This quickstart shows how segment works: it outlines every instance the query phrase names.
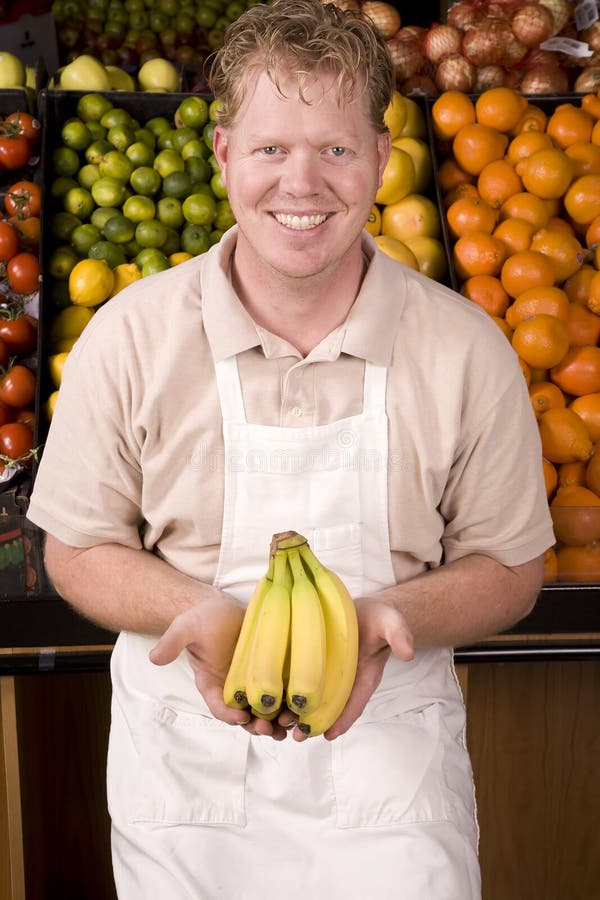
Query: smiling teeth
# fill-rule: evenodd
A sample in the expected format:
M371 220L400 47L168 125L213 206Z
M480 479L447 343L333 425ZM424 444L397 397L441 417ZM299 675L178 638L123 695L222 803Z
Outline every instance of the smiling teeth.
M293 229L303 230L315 227L323 223L327 217L326 215L303 215L303 216L284 214L275 214L276 220L281 224Z

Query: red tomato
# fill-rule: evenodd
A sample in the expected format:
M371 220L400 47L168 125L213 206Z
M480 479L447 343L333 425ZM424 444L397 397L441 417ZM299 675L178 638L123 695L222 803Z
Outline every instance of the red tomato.
M10 286L16 293L23 294L28 294L37 291L39 286L39 272L40 268L37 256L29 252L21 252L12 257L8 263L6 269L8 281Z
M32 429L21 423L8 423L0 427L0 454L15 460L19 459L27 455L33 448L34 437Z
M14 421L15 415L15 409L0 401L0 426L8 423Z
M29 408L25 408L16 410L13 421L26 425L32 429L33 432L35 425L35 413L33 409Z
M37 342L37 329L30 317L26 314L19 314L15 318L7 319L0 318L0 338L9 349L10 354L26 354L32 352L36 348Z
M15 170L21 168L27 164L31 156L31 149L29 141L26 138L19 135L12 136L0 135L0 168L11 170Z
M21 247L24 250L36 253L39 249L41 225L39 216L31 216L23 218L18 215L12 216L8 220L18 233Z
M11 216L18 216L21 218L26 218L30 216L39 216L41 207L41 190L39 186L32 181L22 180L11 185L8 189L5 197L4 204L6 212Z
M6 116L4 120L6 128L6 124L11 125L10 129L6 129L10 133L17 134L26 138L32 145L38 142L41 136L41 123L30 114L23 111L16 111Z
M11 355L11 351L5 341L0 337L0 369L6 369Z
M10 223L5 220L0 220L0 261L6 262L18 252L20 248L20 241L18 232Z
M36 380L34 373L24 365L19 364L15 364L4 374L0 381L0 401L11 407L16 408L28 407L33 404L35 396Z

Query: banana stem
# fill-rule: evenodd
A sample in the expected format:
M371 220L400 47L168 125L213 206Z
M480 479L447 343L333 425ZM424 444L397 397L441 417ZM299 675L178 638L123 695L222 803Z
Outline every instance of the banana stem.
M274 584L285 585L286 583L287 555L287 551L281 550L276 552L273 562L274 562L274 571L272 580Z
M270 551L270 555L275 555L278 550L284 550L296 548L308 542L306 538L294 531L287 531L285 532L277 533L272 536Z
M307 543L299 547L299 554L313 574L324 568Z
M293 575L294 581L307 577L298 549L288 550L288 561Z

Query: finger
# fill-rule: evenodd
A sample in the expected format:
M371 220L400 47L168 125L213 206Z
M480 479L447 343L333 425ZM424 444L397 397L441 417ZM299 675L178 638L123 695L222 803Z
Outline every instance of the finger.
M252 721L252 717L247 709L236 709L227 705L224 701L223 696L223 688L222 683L210 678L204 674L197 674L195 678L196 685L204 700L209 710L214 717L228 724L235 725L246 725Z
M185 648L193 639L188 623L180 617L176 617L155 645L150 652L149 657L152 663L160 666L168 664L174 661Z

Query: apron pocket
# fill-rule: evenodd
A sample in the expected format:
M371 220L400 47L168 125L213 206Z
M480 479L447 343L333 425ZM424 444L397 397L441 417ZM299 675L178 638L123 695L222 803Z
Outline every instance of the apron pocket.
M311 548L323 566L333 569L341 577L351 594L361 593L363 573L363 562L361 528L360 524L352 522L336 526L315 528L310 537Z
M227 725L209 716L190 714L166 707L154 707L141 718L134 738L139 756L139 767L131 821L170 824L245 825L244 787L249 736L242 728Z
M332 770L337 810L336 823L339 828L354 828L370 826L387 826L399 823L444 821L449 818L441 769L443 753L440 743L439 710L435 704L419 710L404 713L382 721L357 723L344 735L332 743Z

